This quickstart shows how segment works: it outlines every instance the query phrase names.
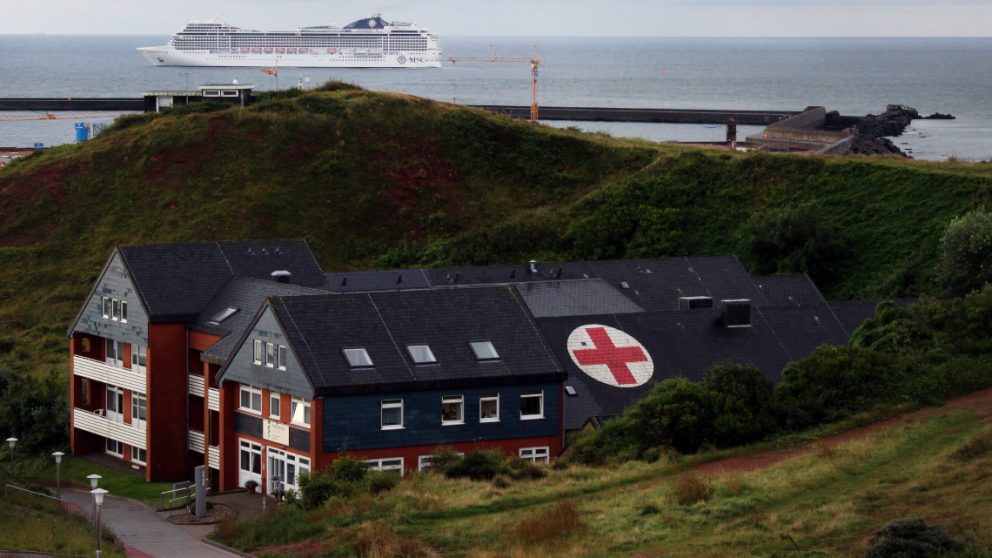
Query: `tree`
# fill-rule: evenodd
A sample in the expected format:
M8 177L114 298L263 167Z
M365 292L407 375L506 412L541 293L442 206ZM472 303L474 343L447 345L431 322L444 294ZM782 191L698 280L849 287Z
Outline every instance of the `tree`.
M948 295L960 297L992 281L992 212L985 208L979 208L953 220L949 223L941 242L941 256L940 277L942 285Z
M773 412L773 385L754 365L731 363L721 363L713 366L706 372L702 383L703 387L713 393L714 413L714 434L717 445L727 447L752 442L765 436L775 428L775 420Z

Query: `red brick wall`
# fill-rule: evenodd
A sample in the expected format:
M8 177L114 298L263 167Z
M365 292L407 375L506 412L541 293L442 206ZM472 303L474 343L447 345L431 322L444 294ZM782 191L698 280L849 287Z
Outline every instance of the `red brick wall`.
M184 324L150 324L149 329L149 345L147 359L148 400L147 405L148 440L146 481L175 481L185 479L187 468L186 452L187 444L187 371L186 330Z

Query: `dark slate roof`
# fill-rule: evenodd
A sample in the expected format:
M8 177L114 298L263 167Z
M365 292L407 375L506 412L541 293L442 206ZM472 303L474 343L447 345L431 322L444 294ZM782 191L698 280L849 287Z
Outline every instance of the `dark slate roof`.
M560 365L547 349L524 304L512 289L504 287L470 288L273 298L272 306L290 341L292 348L319 395L377 392L440 388L449 385L495 385L514 383L561 381L565 376ZM415 365L406 350L407 344L429 344L437 359L437 364ZM365 347L374 363L374 367L353 369L346 362L342 349ZM468 342L490 340L501 357L495 361L477 361Z
M760 307L752 309L752 324L750 328L726 329L721 322L722 310L718 307L710 309L657 311L623 315L579 316L537 319L539 326L547 342L569 374L567 384L575 388L576 396L565 398L565 429L572 430L580 428L591 416L614 416L647 394L655 383L668 378L685 377L698 382L709 367L720 362L750 363L760 369L769 380L778 382L783 367L790 361L805 355L821 344L846 344L849 338L826 304L787 307ZM648 351L654 364L654 372L650 382L635 388L618 388L600 382L585 374L572 360L567 348L568 337L577 327L593 324L605 325L621 330L637 339Z
M879 301L872 301L857 300L853 301L829 302L830 306L832 310L849 335L853 334L856 329L866 320L875 316L875 311Z
M237 347L238 341L254 320L255 316L268 297L277 296L293 296L322 294L324 291L301 286L248 277L237 277L230 280L204 309L192 324L195 329L221 336L220 340L203 352L202 360L220 365L225 363ZM239 310L221 323L212 322L212 318L228 308L236 308Z
M328 272L324 274L325 278L324 289L335 292L359 292L393 290L425 289L430 287L426 276L421 269L401 269L400 270L378 271Z
M538 317L574 316L604 314L622 314L644 312L642 308L601 279L536 282L516 285L517 290L527 305L533 316Z
M305 240L265 240L259 241L214 242L156 244L122 247L120 252L153 322L193 320L234 276L243 276L267 279L272 271L289 270L293 275L292 282L306 286L319 287L324 283L323 273Z
M806 274L790 274L785 275L757 276L753 277L753 282L762 293L768 305L821 304L827 302L820 291Z

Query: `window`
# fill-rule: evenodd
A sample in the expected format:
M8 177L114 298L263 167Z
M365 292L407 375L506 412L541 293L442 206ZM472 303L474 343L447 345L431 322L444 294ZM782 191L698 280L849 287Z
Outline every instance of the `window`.
M577 393L574 387L570 385L566 385L565 387L565 391L567 395L571 397L576 397Z
M270 418L279 419L280 417L281 396L277 393L270 393L270 397L269 414Z
M418 471L423 471L431 468L435 465L433 465L434 454L429 454L427 455L422 455L418 457ZM453 455L460 457L464 456L464 453L460 452L452 452Z
M445 425L464 424L464 397L460 395L456 396L443 396L441 408L442 424Z
M143 373L146 369L147 357L147 348L140 346L132 346L131 362L132 366L132 371Z
M147 455L147 450L133 446L131 448L131 458L132 462L142 465L146 465Z
M254 340L253 345L253 363L256 365L261 365L263 356L262 346L262 342L259 340Z
M483 341L479 342L471 342L470 347L478 360L494 360L500 358L492 343L488 341Z
M291 422L301 425L310 426L311 422L311 402L301 399L293 398L291 404Z
M118 457L123 457L123 444L119 441L107 437L106 442L106 453L114 455Z
M142 427L147 419L147 395L134 392L131 399L132 405L131 413L132 421L132 426Z
M259 389L242 385L240 388L240 409L261 415L261 392Z
M127 313L127 302L125 301L121 301L120 306L121 311L120 320L121 322L126 323L128 318Z
M107 385L105 391L106 397L105 414L107 418L118 422L122 421L124 412L123 389L111 385Z
M539 419L544 418L543 401L543 391L537 391L535 392L526 392L520 395L520 416L521 420Z
M111 299L107 297L102 297L102 318L110 318L111 310Z
M520 448L519 452L519 457L524 460L534 463L549 463L549 447L543 447Z
M373 366L373 362L365 348L347 348L342 350L345 357L352 368L363 367L369 367Z
M278 361L277 365L278 369L282 370L286 370L287 368L288 352L287 347L280 345L278 348Z
M403 399L396 400L381 400L381 428L384 430L399 429L403 429Z
M111 315L112 320L119 320L120 316L120 301L116 299L113 299L112 304L112 317Z
M398 471L402 476L403 468L403 458L385 458L383 459L373 459L365 460L368 470L375 471Z
M242 440L240 442L240 468L243 472L252 473L257 475L261 473L261 445ZM243 485L243 480L241 484Z
M275 366L276 352L276 348L274 344L270 343L265 343L265 366L271 368Z
M499 396L497 392L493 394L486 394L481 396L479 405L480 415L480 422L499 422Z
M207 323L213 325L217 325L223 322L239 311L239 308L229 307L226 308L212 317Z
M429 345L424 344L422 345L408 345L407 348L409 354L414 363L419 364L424 364L435 363L436 359Z

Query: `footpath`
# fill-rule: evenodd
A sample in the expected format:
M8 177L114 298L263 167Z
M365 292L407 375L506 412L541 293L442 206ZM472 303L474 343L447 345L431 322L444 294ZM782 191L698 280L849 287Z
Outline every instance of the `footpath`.
M110 495L105 497L101 513L103 528L110 530L125 547L128 558L238 558L237 554L231 553L205 543L182 527L171 523L162 515L143 503ZM68 489L62 491L63 499L89 518L92 508L92 497L88 492Z

